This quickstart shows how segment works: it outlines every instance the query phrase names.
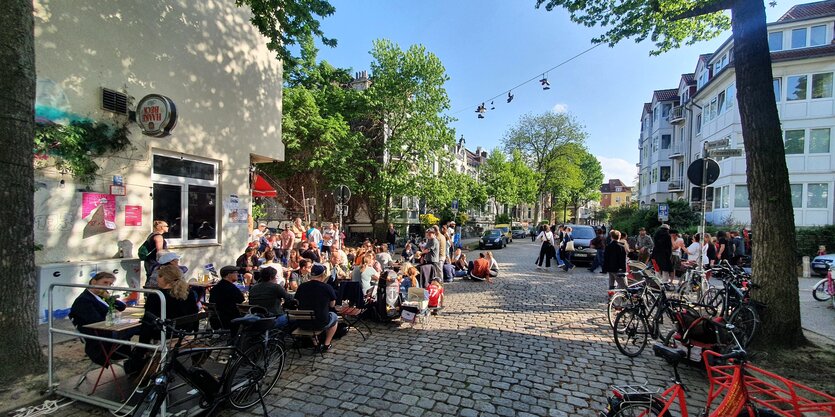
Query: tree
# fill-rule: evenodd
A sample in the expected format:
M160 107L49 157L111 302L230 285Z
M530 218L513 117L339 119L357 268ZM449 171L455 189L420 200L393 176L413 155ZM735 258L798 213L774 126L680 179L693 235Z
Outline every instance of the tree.
M573 217L579 220L579 207L589 201L600 199L600 185L604 178L600 164L596 157L590 154L584 147L576 145L570 145L566 147L568 152L566 158L569 165L573 166L571 172L574 178L570 185L565 188L562 194L566 205L571 205L573 209Z
M573 21L589 26L600 24L610 29L592 41L612 45L626 38L635 38L637 42L650 38L656 45L656 54L678 47L684 42L692 44L700 40L713 38L729 28L733 34L737 98L746 158L746 168L753 229L761 232L753 249L753 275L762 287L754 295L770 307L768 314L764 315L761 330L755 342L767 346L792 347L804 342L800 321L799 297L794 264L785 260L794 258L792 245L785 245L786 237L795 233L789 181L779 117L773 92L771 58L768 46L765 7L761 0L638 0L626 3L603 0L537 0L537 8L544 4L547 11L562 6L569 11ZM731 10L731 19L720 11Z
M538 196L538 186L541 175L530 168L522 153L518 150L513 151L509 160L501 150L494 148L481 168L481 180L484 185L486 194L499 204L507 206L514 206L521 203L534 203Z
M33 163L34 135L35 65L33 4L31 0L13 0L3 2L0 8L0 59L5 63L0 85L4 94L0 95L0 108L4 117L0 117L0 137L4 138L5 151L0 159L0 175L5 179L0 186L1 193L11 204L5 204L2 210L5 225L0 232L0 264L5 269L4 278L0 279L0 325L8 348L0 358L0 382L10 381L22 375L42 370L45 363L38 343L37 328L38 282L35 274L34 255L34 167Z
M371 63L372 81L371 87L366 91L367 111L365 118L371 125L370 130L374 135L367 152L374 157L373 166L367 170L369 177L364 183L378 203L378 210L382 211L384 223L389 224L391 198L400 195L416 195L435 171L435 164L439 164L446 155L446 148L454 145L453 131L447 126L451 119L441 113L449 109L449 99L443 84L449 79L439 58L420 45L412 45L405 51L389 40L376 40L370 53L375 60ZM414 181L416 175L424 181Z
M528 114L523 116L505 135L502 140L505 150L509 153L518 150L527 162L528 166L535 172L540 174L537 185L535 207L535 223L539 223L539 214L542 196L549 190L549 182L556 171L550 170L568 155L569 149L567 145L583 143L586 137L585 129L573 117L566 113L547 112L536 116Z

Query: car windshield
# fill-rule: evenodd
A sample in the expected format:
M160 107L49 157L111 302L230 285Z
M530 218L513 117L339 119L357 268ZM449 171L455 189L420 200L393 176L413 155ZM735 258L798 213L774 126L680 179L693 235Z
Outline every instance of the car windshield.
M594 239L596 236L593 228L589 227L575 227L572 231L572 237L576 239Z
M486 237L496 237L500 235L502 231L498 230L490 230L484 233L485 238Z
M506 233L509 229L505 227L501 228L501 231Z

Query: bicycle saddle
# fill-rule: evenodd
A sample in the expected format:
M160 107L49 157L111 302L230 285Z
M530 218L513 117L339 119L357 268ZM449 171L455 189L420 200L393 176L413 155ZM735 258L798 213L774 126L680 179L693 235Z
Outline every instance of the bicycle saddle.
M665 346L661 344L653 344L653 350L655 355L664 359L670 364L674 365L678 363L686 357L686 352L682 350Z

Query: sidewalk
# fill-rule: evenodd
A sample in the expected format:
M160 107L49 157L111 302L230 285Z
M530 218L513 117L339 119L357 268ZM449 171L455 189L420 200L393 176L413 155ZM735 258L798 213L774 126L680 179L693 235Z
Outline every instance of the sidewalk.
M835 310L831 309L832 304L831 301L825 302L816 301L812 296L812 287L822 278L816 277L811 278L798 278L800 297L801 321L804 330L810 331L826 339L835 344Z

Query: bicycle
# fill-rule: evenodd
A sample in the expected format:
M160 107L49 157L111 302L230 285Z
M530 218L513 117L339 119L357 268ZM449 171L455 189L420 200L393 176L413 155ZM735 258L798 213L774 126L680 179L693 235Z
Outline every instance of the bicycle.
M740 338L742 347L747 347L753 338L758 326L759 318L758 308L765 308L765 305L751 300L749 290L756 286L751 283L749 275L739 268L731 265L726 260L709 270L723 282L722 288L714 287L707 290L699 300L700 304L712 306L725 321L735 326L734 334Z
M747 354L734 336L738 349L726 354L707 351L702 352L709 382L709 389L705 409L699 416L708 417L800 417L813 412L835 414L835 397L802 385L751 365L747 365ZM683 417L689 417L685 387L681 380L677 366L686 356L685 352L658 344L653 346L654 354L664 359L673 367L673 384L662 392L649 390L646 386L616 386L612 388L612 396L607 399L607 410L601 413L600 417L621 417L672 416L670 409L677 403ZM715 409L711 410L712 404L721 396L725 396ZM733 335L733 325L726 325L729 333ZM730 364L716 365L731 360ZM766 379L758 378L756 374L762 375Z
M179 405L197 399L199 408L209 415L227 402L235 410L246 410L260 402L265 417L269 415L263 398L276 384L284 368L285 351L280 331L273 330L274 318L249 314L231 321L240 327L237 334L224 346L192 347L183 347L184 338L191 337L198 339L202 337L229 336L229 330L208 330L193 332L186 332L173 327L171 321L164 321L146 312L155 327L170 333L176 341L164 357L161 369L152 378L152 383L143 390L142 396L132 412L132 416L150 417L158 414L163 404L172 399L171 392L184 386L190 389L185 397L167 405L167 407ZM191 358L193 362L201 363L213 353L228 353L228 358L219 378L197 364L189 367L178 359ZM184 384L174 385L177 378L181 378Z
M834 308L835 306L835 281L832 276L831 266L826 265L826 269L827 273L825 278L822 279L812 287L812 295L815 300L823 302L831 300Z
M648 283L660 288L660 284L655 278L654 271L649 267L643 264L633 263L629 264L630 273L620 274L627 282L627 288L608 289L607 317L610 327L614 328L614 320L617 314L624 309L632 307L631 298L628 293L630 289L634 291L641 289ZM645 293L648 297L648 304L654 303L654 298L652 291Z
M652 289L650 285L644 285L639 288L627 289L627 293L630 298L629 302L631 306L622 310L616 315L613 326L615 344L620 352L629 357L637 357L647 345L648 338L659 339L661 334L660 327L665 315L672 321L676 320L670 306L681 301L668 298L666 294L667 287L663 285L657 290Z

